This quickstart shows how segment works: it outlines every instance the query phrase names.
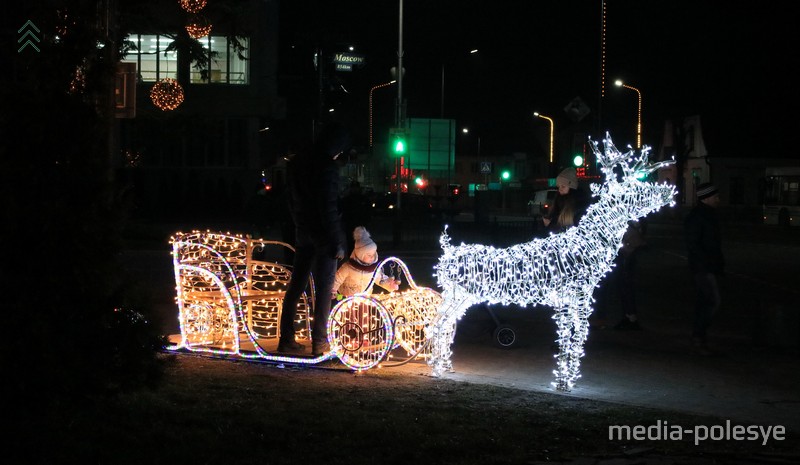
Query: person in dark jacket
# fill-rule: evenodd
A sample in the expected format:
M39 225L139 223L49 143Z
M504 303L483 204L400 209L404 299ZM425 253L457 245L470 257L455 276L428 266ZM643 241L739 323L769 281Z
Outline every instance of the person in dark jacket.
M719 308L721 301L718 283L718 278L723 275L725 263L721 247L720 227L716 210L720 201L717 189L712 183L703 183L697 186L697 204L690 212L685 221L685 236L688 254L688 262L696 288L696 296L695 315L692 336L692 344L696 351L703 355L711 354L707 344L707 334L713 315Z
M360 226L365 228L370 226L371 213L370 215L371 205L368 196L364 193L363 189L358 181L352 181L346 194L340 199L340 207L347 243L347 253L353 252L355 245L355 241L353 237L353 231Z
M295 251L292 274L283 300L278 351L283 352L303 351L306 347L296 341L294 324L299 298L308 285L309 275L313 275L315 296L313 325L311 330L312 354L318 356L328 352L327 323L331 305L330 295L338 261L345 257L346 242L338 208L339 188L339 174L337 158L352 145L349 133L341 124L330 122L323 127L310 150L297 151L287 163L287 195L290 211L295 228Z
M558 194L554 200L553 205L542 219L545 227L546 231L555 233L562 232L571 227L577 225L580 219L585 213L589 205L589 198L584 192L578 189L577 171L573 168L568 168L561 171L556 178L556 186L558 190Z

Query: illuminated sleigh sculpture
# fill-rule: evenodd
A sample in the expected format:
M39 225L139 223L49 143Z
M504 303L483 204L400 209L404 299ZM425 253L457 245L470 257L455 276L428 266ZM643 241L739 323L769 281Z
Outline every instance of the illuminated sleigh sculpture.
M178 233L171 238L180 328L180 341L169 349L264 360L272 362L311 365L336 357L351 369L362 372L386 360L394 349L400 347L405 350L406 358L401 363L426 354L425 330L441 301L440 295L434 291L416 285L403 262L393 257L383 260L376 270L386 265L405 274L409 289L388 294L358 294L340 302L331 311L328 323L329 353L320 356L284 355L276 352L283 298L291 276L291 267L274 261L257 260L253 258L255 252L263 252L268 248L294 250L286 243L218 233L194 231L190 233ZM313 317L314 283L312 277L308 291L301 294L295 324L295 338L308 341Z

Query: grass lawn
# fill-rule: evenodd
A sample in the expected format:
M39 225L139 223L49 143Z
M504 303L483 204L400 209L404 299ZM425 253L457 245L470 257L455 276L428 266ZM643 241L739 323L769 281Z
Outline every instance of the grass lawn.
M797 436L763 445L757 441L707 441L696 447L692 437L667 441L608 440L608 425L652 425L661 418L682 426L725 424L714 419L572 398L554 393L540 393L405 374L389 369L376 369L357 375L334 364L328 369L279 368L269 364L223 360L187 355L165 355L166 375L159 388L128 393L81 406L59 409L37 418L29 418L17 429L25 434L18 445L23 447L22 463L129 464L313 464L404 463L420 461L439 464L540 463L579 460L588 464L616 457L624 463L648 463L659 458L668 463L793 463L800 461Z

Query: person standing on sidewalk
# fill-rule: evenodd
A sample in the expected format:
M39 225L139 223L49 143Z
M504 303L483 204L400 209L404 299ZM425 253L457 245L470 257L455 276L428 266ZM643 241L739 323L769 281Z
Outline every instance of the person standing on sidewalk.
M689 213L684 224L689 266L692 273L696 291L696 299L692 343L694 350L703 355L711 355L708 347L707 334L714 314L720 306L721 300L718 282L718 278L723 275L725 263L721 247L720 227L716 209L720 201L717 187L710 183L703 183L697 186L697 204Z
M299 151L287 163L287 195L289 208L295 228L295 251L292 273L283 301L278 352L292 352L306 350L303 345L295 341L295 330L294 325L299 299L309 282L309 277L313 273L315 290L313 327L311 333L313 355L318 356L328 352L327 323L331 307L330 297L338 260L344 259L346 242L338 208L339 190L339 174L337 158L352 145L349 133L340 123L330 122L323 127L310 150Z
M640 223L636 221L630 221L622 240L622 244L614 263L614 268L597 291L596 308L589 325L597 329L605 329L612 298L615 294L619 301L623 315L620 321L613 328L617 330L642 330L638 318L636 300L636 265L638 256L642 247L646 245Z
M542 218L543 223L546 231L555 233L562 232L571 227L578 224L579 220L585 213L589 205L589 198L584 192L578 189L578 182L576 170L573 168L566 168L560 172L556 179L556 185L558 194L553 202L553 206L549 210Z

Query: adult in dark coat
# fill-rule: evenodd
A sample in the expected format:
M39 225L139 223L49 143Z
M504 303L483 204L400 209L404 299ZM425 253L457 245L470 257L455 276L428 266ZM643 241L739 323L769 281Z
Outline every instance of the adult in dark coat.
M353 232L358 225L366 228L370 226L371 213L370 215L371 205L368 197L364 192L358 181L352 181L346 194L341 198L340 207L345 234L347 241L347 252L349 253L353 251L355 244L353 237Z
M331 305L330 295L338 260L344 259L346 242L338 208L339 188L339 171L336 159L352 145L349 133L341 124L330 122L323 127L310 150L299 151L287 162L287 193L289 208L295 227L295 253L291 278L284 297L281 318L278 350L282 352L302 351L306 348L296 341L294 324L298 302L309 281L309 276L313 274L315 295L314 306L314 318L311 334L313 355L321 355L329 351L327 336L327 323Z
M704 356L711 353L707 345L707 331L710 326L713 314L718 310L721 300L718 283L718 279L724 272L725 263L721 247L720 227L716 209L720 201L717 189L712 183L704 183L697 186L697 204L690 212L685 221L685 236L688 254L688 263L695 283L696 293L695 315L692 336L692 344L696 351Z

